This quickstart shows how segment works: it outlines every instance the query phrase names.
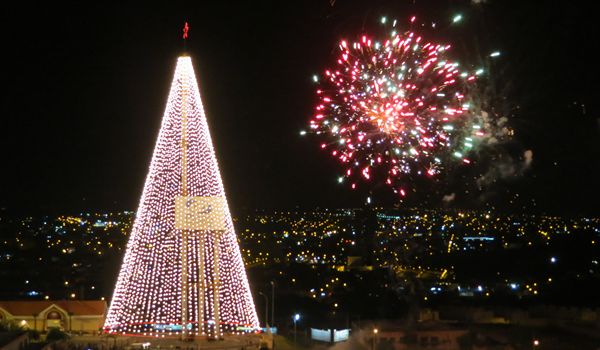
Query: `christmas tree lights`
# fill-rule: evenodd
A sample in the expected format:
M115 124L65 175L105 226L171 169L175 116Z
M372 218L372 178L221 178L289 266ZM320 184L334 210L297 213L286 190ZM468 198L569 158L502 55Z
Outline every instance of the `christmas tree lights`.
M232 221L190 57L182 56L178 61L159 135L125 255L104 327L105 333L151 336L206 336L218 338L224 333L237 333L257 330L259 324Z

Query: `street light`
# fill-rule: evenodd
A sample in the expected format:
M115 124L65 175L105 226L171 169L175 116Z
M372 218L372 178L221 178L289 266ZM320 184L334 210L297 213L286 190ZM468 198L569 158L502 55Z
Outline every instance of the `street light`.
M294 327L294 349L296 346L296 326L297 322L300 318L300 316L297 312L293 317Z
M275 294L274 289L275 291L275 285L274 281L270 281L271 287L272 287L271 304L271 326L273 327L275 326L274 309L275 298Z
M268 299L267 295L261 292L258 293L263 296L265 299L265 327L268 328Z
M373 335L371 341L371 349L374 350L375 338L375 337L378 333L378 329L376 328L374 328L373 331Z

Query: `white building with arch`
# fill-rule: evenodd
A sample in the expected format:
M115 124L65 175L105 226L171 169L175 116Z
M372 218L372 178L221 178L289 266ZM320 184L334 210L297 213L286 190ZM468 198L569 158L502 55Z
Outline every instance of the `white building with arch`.
M105 301L93 300L64 300L62 301L0 301L0 321L5 320L11 320L28 329L34 329L41 332L45 332L52 328L57 328L67 332L80 333L97 333L101 331L107 312L107 304Z

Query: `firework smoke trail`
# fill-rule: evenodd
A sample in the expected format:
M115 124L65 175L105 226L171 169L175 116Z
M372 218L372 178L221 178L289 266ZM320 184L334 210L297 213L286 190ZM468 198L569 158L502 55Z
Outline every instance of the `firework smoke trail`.
M466 70L449 57L450 45L431 42L412 30L401 31L393 20L384 38L362 35L355 43L342 40L339 44L339 55L333 68L325 70L323 75L312 77L320 85L316 92L319 100L314 116L310 121L310 131L324 140L320 146L343 164L345 172L337 179L341 183L348 180L353 190L359 181L368 182L384 182L402 196L406 195L406 188L410 186L410 178L416 176L434 177L455 163L470 164L468 154L481 142L494 142L485 126L485 117L478 111L470 93L478 75L482 74L483 70ZM386 25L386 18L382 18L382 23ZM409 21L414 24L415 16Z

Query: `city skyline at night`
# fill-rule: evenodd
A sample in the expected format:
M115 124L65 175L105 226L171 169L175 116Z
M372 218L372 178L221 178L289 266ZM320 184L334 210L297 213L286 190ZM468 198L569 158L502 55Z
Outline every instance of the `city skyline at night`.
M0 109L0 282L0 348L18 350L156 350L165 349L324 350L495 349L596 350L600 341L600 141L600 99L595 51L599 34L592 4L488 0L357 0L186 2L7 4L0 15L0 38L6 50Z

